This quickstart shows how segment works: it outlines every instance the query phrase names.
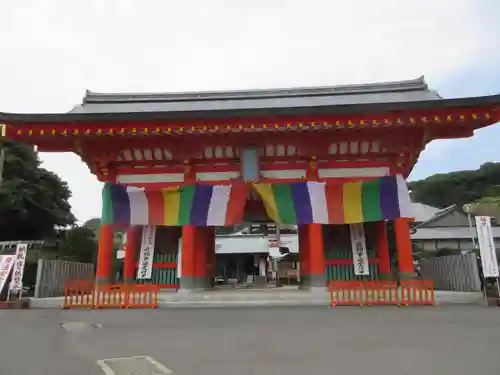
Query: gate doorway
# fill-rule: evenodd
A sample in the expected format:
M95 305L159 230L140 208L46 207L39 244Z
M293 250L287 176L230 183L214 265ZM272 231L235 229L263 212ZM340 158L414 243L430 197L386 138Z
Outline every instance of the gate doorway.
M284 285L298 285L300 280L299 265L298 233L296 227L292 226L277 225L273 223L253 223L233 233L216 236L216 251L215 262L216 266L215 277L215 286L222 288L234 287L247 288L253 288L274 287ZM276 232L279 232L281 251L276 251L275 243L277 237Z

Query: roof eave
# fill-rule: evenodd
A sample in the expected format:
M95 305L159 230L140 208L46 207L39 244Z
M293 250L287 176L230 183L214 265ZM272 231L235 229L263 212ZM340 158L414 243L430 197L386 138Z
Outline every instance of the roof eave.
M166 112L162 111L114 113L82 113L42 114L30 114L0 113L0 123L4 122L13 125L17 123L54 123L107 121L111 122L126 121L177 120L211 119L224 118L235 118L259 116L280 116L309 115L313 111L315 115L394 112L409 110L420 110L440 108L456 108L460 107L467 108L481 106L500 106L500 95L491 95L491 96L423 101L384 103L354 104L327 106L312 106L276 108L239 109L233 110L189 111Z

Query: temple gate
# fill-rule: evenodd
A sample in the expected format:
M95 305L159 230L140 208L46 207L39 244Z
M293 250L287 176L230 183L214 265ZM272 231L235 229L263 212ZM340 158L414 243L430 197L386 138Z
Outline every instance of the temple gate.
M414 277L410 224L409 197L405 181L426 144L435 139L471 137L474 130L499 121L500 96L457 99L443 99L420 79L409 81L347 86L245 91L156 94L106 94L87 92L82 104L65 114L0 114L2 136L38 146L39 151L77 153L104 185L102 223L100 231L96 280L102 282L110 280L114 229L120 228L128 230L123 274L127 281L135 280L142 226L157 226L151 282L166 286L173 285L180 274L180 289L206 288L214 271L215 227L255 221L290 224L298 226L301 279L305 287L324 287L327 280L347 280L357 278L353 273L352 242L353 224L365 233L369 272L368 279L391 278L394 274L392 258L397 259L399 278ZM390 254L388 236L395 236L395 257ZM177 259L179 242L181 262ZM387 225L393 228L389 235Z

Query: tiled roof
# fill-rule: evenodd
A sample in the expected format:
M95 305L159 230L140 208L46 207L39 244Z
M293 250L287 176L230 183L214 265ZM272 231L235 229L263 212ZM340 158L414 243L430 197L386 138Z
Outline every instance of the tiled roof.
M259 90L207 92L167 93L144 93L140 94L132 93L95 93L88 90L82 104L74 108L70 113L120 113L143 112L180 112L226 110L278 108L331 106L342 105L428 101L442 99L437 93L428 89L423 77L414 80L355 85Z
M443 209L439 209L435 214L428 219L418 224L417 227L426 227L430 224L448 215L453 212L458 210L458 209L457 205L453 204Z
M488 108L500 105L500 95L447 99L441 98L435 91L429 90L422 76L415 80L381 83L355 85L264 90L178 93L147 93L143 94L97 93L88 91L82 103L66 113L41 114L0 113L0 123L4 122L13 128L17 124L35 124L106 121L104 122L167 120L215 120L225 118L255 117L296 116L324 116L377 113L389 113L403 111L425 111L476 107L482 111L459 116L470 116L474 121L482 120L484 127L494 122ZM436 121L441 121L439 114L430 114ZM424 116L425 122L430 121Z
M412 202L412 206L411 208L414 215L415 221L418 223L425 222L429 220L442 211L442 209L416 202Z
M412 235L412 240L427 240L460 239L470 239L473 235L475 239L477 235L475 228L471 231L469 227L437 227L433 228L416 228L416 233ZM492 227L492 231L494 238L500 239L500 227Z

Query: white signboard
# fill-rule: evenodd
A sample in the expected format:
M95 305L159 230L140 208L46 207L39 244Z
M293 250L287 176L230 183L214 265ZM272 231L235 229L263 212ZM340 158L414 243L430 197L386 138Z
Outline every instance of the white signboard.
M11 271L12 270L15 259L15 255L1 255L0 258L0 292L2 291L8 278Z
M13 274L10 285L10 291L18 291L22 290L22 282L25 264L28 246L27 244L18 244L16 248L16 252L14 266Z
M475 216L478 241L480 252L484 277L499 277L499 269L496 254L495 245L492 233L491 222L491 218L486 216Z
M268 234L268 246L269 248L282 246L281 245L281 240L280 235L278 230L278 233L274 234L275 233Z
M365 237L364 228L362 222L357 224L350 224L350 235L353 255L353 259L354 271L356 275L369 275L369 271L368 260Z
M277 260L279 260L283 258L289 254L287 253L283 253L283 255L280 251L280 247L270 247L269 250L269 256L274 259Z
M156 227L154 226L146 226L143 228L142 237L140 255L138 267L137 272L137 279L151 279L152 273L154 250L155 241Z

